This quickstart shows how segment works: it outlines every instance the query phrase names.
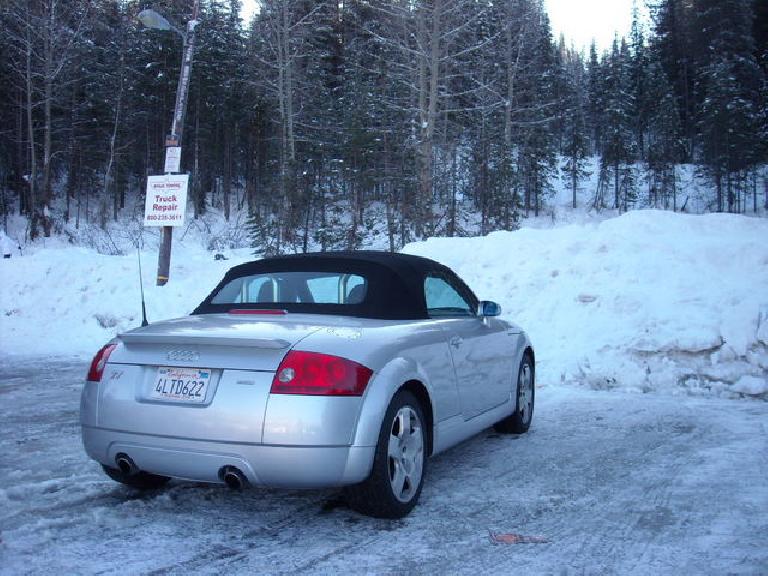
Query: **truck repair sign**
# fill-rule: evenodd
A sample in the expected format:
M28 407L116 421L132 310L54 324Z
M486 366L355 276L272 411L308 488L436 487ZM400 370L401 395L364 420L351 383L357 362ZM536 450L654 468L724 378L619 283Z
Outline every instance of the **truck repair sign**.
M147 184L144 226L179 226L183 224L185 215L189 175L161 175L161 176L148 176Z

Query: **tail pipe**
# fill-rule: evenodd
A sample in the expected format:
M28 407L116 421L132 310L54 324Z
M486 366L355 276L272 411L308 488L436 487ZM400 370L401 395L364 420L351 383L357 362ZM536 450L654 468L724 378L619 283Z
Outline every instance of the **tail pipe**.
M219 474L220 479L231 489L236 490L240 490L248 486L248 481L245 475L237 468L233 466L225 466L220 469Z
M127 455L123 453L120 453L116 455L115 461L118 469L126 476L133 476L139 473L139 469L136 465L134 461Z

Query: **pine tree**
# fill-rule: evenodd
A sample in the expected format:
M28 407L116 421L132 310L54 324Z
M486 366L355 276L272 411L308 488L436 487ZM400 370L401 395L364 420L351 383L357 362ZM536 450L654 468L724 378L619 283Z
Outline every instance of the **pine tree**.
M707 52L704 46L696 47L694 40L696 25L693 10L694 3L687 0L659 0L655 2L649 2L654 22L655 39L657 46L657 58L673 88L686 145L686 161L690 161L696 145L695 138L696 132L695 128L697 103L700 99L695 90L696 71L698 66L697 57Z
M187 165L195 167L192 186L197 215L205 210L206 191L220 192L220 196L214 200L222 207L225 219L229 220L233 201L232 192L239 166L241 141L243 77L241 56L244 49L244 41L239 16L240 5L239 0L209 0L202 13L198 31L198 48L195 58L194 76L195 84L191 91L189 124L191 137L187 139ZM242 200L238 197L238 206Z
M556 109L560 104L554 97L555 48L552 42L550 26L546 15L540 15L536 23L533 41L528 48L531 65L526 75L521 79L519 91L524 99L526 110L522 119L523 125L520 130L519 158L518 162L520 179L524 192L524 208L526 215L531 211L538 216L543 204L544 196L551 192L550 178L555 174L556 164L557 140L554 127L557 116Z
M627 210L630 203L634 201L634 184L631 165L634 159L634 145L632 133L632 119L631 112L634 106L634 100L631 93L629 67L629 50L624 38L619 45L619 38L614 38L611 55L604 64L606 72L605 89L605 132L602 151L601 164L612 169L614 198L613 207L618 210Z
M683 159L684 149L682 138L682 127L672 86L659 62L655 62L650 65L648 76L648 100L651 105L649 109L647 162L650 173L649 185L648 204L654 208L677 209L675 167Z
M586 161L589 154L589 141L586 124L586 116L588 112L586 104L587 100L584 65L580 55L576 52L568 51L565 56L566 88L562 108L565 112L564 121L562 128L562 138L563 144L561 152L564 160L562 167L563 179L569 183L572 194L572 207L577 208L577 192L580 181L590 175L586 168Z
M603 143L603 124L604 120L603 116L605 105L603 68L598 57L596 45L594 41L590 44L589 59L587 67L588 81L588 102L587 125L589 131L591 144L591 149L594 154L599 154L602 149Z
M765 113L765 103L761 92L764 88L765 77L755 58L750 3L742 0L700 0L697 4L697 17L704 34L708 33L708 57L698 77L698 88L703 97L698 126L703 161L717 188L717 210L724 210L726 201L728 211L741 211L741 194L745 192L746 176L764 158L762 141Z
M630 39L631 43L630 50L630 61L629 65L630 87L633 103L630 113L633 119L633 127L637 153L640 160L644 160L647 154L646 135L648 127L648 111L652 103L647 96L648 92L648 75L649 57L638 9L637 0L633 0L632 11L632 19Z

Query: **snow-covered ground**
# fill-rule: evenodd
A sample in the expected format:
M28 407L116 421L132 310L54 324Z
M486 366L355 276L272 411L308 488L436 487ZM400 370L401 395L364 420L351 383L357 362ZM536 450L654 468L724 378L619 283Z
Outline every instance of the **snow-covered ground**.
M405 251L437 259L457 271L482 299L497 300L503 307L503 316L524 326L536 345L539 385L579 384L594 388L624 388L636 391L660 390L670 393L768 397L768 223L766 219L723 214L689 215L656 211L634 211L618 217L551 228L527 228L475 238L436 238L406 246ZM0 359L34 355L87 358L117 333L140 324L139 278L137 253L111 257L55 239L0 261ZM171 281L164 287L153 286L158 253L148 249L141 252L149 322L188 314L216 284L228 267L253 258L248 249L222 251L229 260L215 260L199 241L177 241L173 250Z
M768 403L717 398L689 398L671 403L666 395L598 391L566 386L547 386L538 391L536 413L528 435L503 436L487 431L431 460L420 503L404 520L391 521L366 518L344 507L335 491L246 490L238 494L220 486L173 481L166 489L144 495L109 480L85 454L80 443L77 410L86 362L71 363L46 360L0 366L0 575L27 574L377 574L676 575L768 574L768 491ZM493 544L488 531L546 539L545 543Z
M84 453L79 439L78 400L89 358L107 339L140 323L138 257L124 246L138 231L130 231L113 246L128 254L112 256L50 238L0 261L0 574L96 573L167 574L341 573L710 574L768 574L768 519L768 402L768 353L768 220L730 215L688 215L646 210L608 218L555 210L515 232L498 232L482 238L437 238L407 246L404 251L431 257L453 267L482 298L499 301L506 317L529 330L537 350L537 406L532 429L526 436L499 436L488 431L432 460L420 504L409 517L395 522L365 518L345 508L334 491L253 490L235 494L217 486L172 481L168 488L145 496L110 481ZM252 258L248 249L220 250L229 260L215 260L200 236L177 234L169 285L154 287L157 251L142 250L149 321L188 314L231 266ZM488 531L543 538L548 542L532 544L492 544ZM156 244L152 230L143 232L148 245Z

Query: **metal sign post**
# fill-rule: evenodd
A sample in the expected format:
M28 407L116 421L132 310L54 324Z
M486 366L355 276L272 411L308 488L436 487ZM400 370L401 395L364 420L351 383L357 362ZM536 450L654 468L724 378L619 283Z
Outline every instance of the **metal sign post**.
M183 126L194 50L195 31L199 10L199 0L195 0L192 18L188 21L182 57L182 65L177 88L175 108L170 133L166 140L166 149L165 170L166 174L179 172ZM157 286L163 286L168 282L171 256L172 236L173 226L164 226L158 261Z

